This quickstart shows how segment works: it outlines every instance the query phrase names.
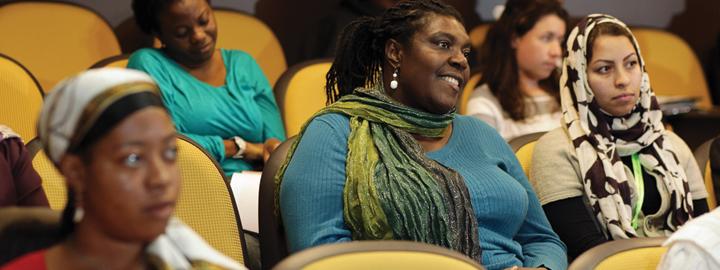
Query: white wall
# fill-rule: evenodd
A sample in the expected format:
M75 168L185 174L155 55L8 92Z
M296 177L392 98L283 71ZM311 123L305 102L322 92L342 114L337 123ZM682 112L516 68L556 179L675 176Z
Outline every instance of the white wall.
M132 16L131 4L132 0L58 0L61 2L72 2L93 9L101 15L114 27L116 26L126 19ZM222 7L245 11L250 13L254 13L255 3L259 0L211 0L213 7ZM0 3L7 2L9 0L0 0Z
M627 24L633 26L644 26L660 28L666 28L669 24L673 16L683 12L685 8L685 0L565 0L565 7L572 17L582 17L591 13L606 13L615 16ZM492 20L492 10L494 6L504 4L506 0L478 0L476 6L476 10L484 21Z
M590 13L607 13L617 17L632 26L647 26L661 28L666 28L674 15L683 12L685 8L685 0L565 0L565 6L572 17L582 17ZM61 0L59 1L71 2L86 6L98 12L109 21L111 25L115 26L133 14L130 7L131 0ZM230 8L254 13L255 5L258 0L212 0L213 6ZM504 4L505 0L476 0L476 11L485 22L493 18L491 14L494 6ZM0 0L1 3L9 0ZM313 1L311 0L298 0L302 1Z

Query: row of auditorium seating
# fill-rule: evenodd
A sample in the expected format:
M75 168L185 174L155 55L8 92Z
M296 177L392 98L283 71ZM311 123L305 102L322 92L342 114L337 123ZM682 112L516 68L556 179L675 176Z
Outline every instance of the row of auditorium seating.
M422 270L429 269L484 269L473 261L458 253L430 245L412 242L398 241L361 241L355 242L327 245L306 250L293 255L278 264L274 270L307 269L325 270L336 269L356 270L365 269L417 269ZM568 270L612 270L621 269L654 270L668 248L660 246L666 240L665 236L657 238L643 238L616 240L599 245L585 252L569 266Z
M715 184L712 178L710 166L710 146L714 139L714 138L705 142L700 146L694 150L694 156L704 178L704 182L708 193L707 201L709 209L714 209L717 205L717 200L715 190ZM524 135L513 139L509 143L511 147L514 151L525 173L529 176L529 171L531 164L535 144L540 137L546 133L544 132L538 132Z
M61 79L86 69L102 59L121 54L120 43L111 26L100 16L88 8L70 3L32 0L34 1L10 1L0 4L0 33L3 37L0 41L0 52L20 61L37 77L42 89L48 92ZM260 20L247 13L226 9L215 9L215 16L219 30L217 48L237 49L245 51L254 57L272 85L287 68L285 57L279 42L270 28Z
M41 91L47 91L62 78L78 72L98 62L108 64L107 59L116 60L113 65L124 66L118 43L111 27L98 15L89 9L72 4L42 1L11 1L0 6L0 34L4 37L0 44L0 51L24 64L38 80ZM324 76L330 65L330 59L315 60L299 64L287 70L283 50L273 32L261 21L251 15L238 11L219 9L215 13L219 30L217 47L247 51L256 59L275 89L276 96L285 124L288 137L296 134L304 122L316 111L325 105L324 90ZM682 39L668 32L654 29L634 28L633 32L638 40L656 93L663 96L697 96L699 108L707 109L712 106L709 90L699 61L690 48ZM475 74L466 86L459 104L459 113L466 112L465 104L481 75ZM488 25L480 25L470 32L473 47L478 48L482 44L488 29Z
M454 269L482 269L475 263L461 255L444 249L422 244L399 242L365 243L342 244L311 249L288 257L283 228L275 210L274 187L273 177L295 137L293 137L281 145L273 155L264 170L260 190L260 245L264 269L277 265L276 269L332 269L338 265L354 265L364 269L371 266L375 269L403 269L436 269L440 265L452 265ZM241 262L248 256L242 234L242 226L237 214L234 198L217 163L198 145L182 135L178 135L179 149L178 160L183 180L181 196L177 206L176 215L191 226L213 246L229 256ZM652 269L666 249L659 246L665 239L659 238L614 241L594 248L578 258L569 269L612 269L630 263L640 269ZM47 158L43 154L37 141L33 140L28 144L34 165L43 178L43 184L49 199L52 209L61 210L65 203L66 194L64 182ZM541 134L533 134L510 142L526 171L535 141ZM392 264L375 265L387 256L397 257ZM423 264L412 264L414 260ZM714 201L709 206L714 209Z
M105 58L120 54L119 42L109 24L100 16L88 8L68 3L41 1L10 1L0 5L0 33L4 37L0 44L0 52L15 58L27 66L38 78L43 90L48 91L60 79L80 71ZM680 38L670 33L655 29L634 28L633 31L642 49L654 87L659 95L681 95L698 97L700 108L710 108L711 102L708 87L700 64L690 47ZM287 67L282 47L270 28L257 18L244 12L225 9L216 9L215 14L219 30L217 47L243 50L254 56L273 86ZM469 34L474 48L479 48L485 38L489 25L485 24L475 27Z
M297 269L314 270L346 269L351 270L370 269L423 270L446 269L471 270L485 269L476 262L457 252L429 244L406 241L355 241L346 243L330 244L308 249L288 257L273 268L277 270L293 270ZM667 238L639 238L613 241L595 247L584 253L570 265L569 270L579 270L596 269L600 270L621 269L654 269L666 249L660 246ZM18 242L17 236L10 237L2 230L19 222L31 222L42 225L46 228L59 228L60 212L39 208L25 208L9 207L0 209L0 238L11 241L16 244L25 245ZM60 240L50 235L43 235L40 231L24 230L21 234L28 240L42 241L46 244ZM0 245L0 251L8 251L12 254L1 253L0 260L5 261L13 256L16 250L9 250ZM37 242L29 246L38 246Z
M0 41L0 52L16 55L20 62L28 61L29 71L10 57L0 56L0 123L7 123L27 141L35 137L35 123L42 103L43 89L49 89L58 79L92 66L125 66L127 57L119 54L119 49L110 53L95 54L113 46L109 45L103 49L81 49L86 52L73 51L105 35L98 34L97 26L102 24L95 20L91 29L76 26L85 24L70 20L71 25L90 36L65 35L61 36L45 34L38 30L25 30L55 39L39 43L35 41L18 48L22 52L16 53L10 47L20 45L6 43L20 41L9 38ZM272 84L277 79L274 90L288 136L296 135L302 124L314 113L325 105L324 76L330 66L330 59L316 60L298 65L286 70L284 56L277 40L267 27L252 16L232 11L218 10L216 15L223 34L219 36L219 47L242 49L255 56ZM247 255L242 233L242 226L237 213L234 198L219 168L206 152L189 139L179 135L179 158L184 190L178 204L177 215L197 231L217 249L242 263ZM675 36L658 30L633 29L642 47L655 90L664 95L691 95L701 97L701 106L710 106L709 92L696 57L685 43ZM266 197L266 192L260 196L261 214L260 221L261 229L260 233L263 264L266 268L275 264L288 255L284 249L274 259L272 251L267 251L269 244L284 248L283 230L275 213L268 203L274 203L274 199ZM28 144L34 155L33 164L43 177L43 183L53 209L60 209L64 206L65 188L63 180L42 152L35 140ZM0 25L26 25L15 22L9 23L13 18L3 14L16 14L18 4L0 6ZM528 168L534 139L526 146L517 148L517 154L523 165L524 170ZM232 30L256 30L260 28L269 33L268 40L263 40L256 32L226 34ZM464 101L480 78L480 74L475 74L463 93ZM56 52L46 48L48 44L64 44L74 50L61 46L54 47L69 51ZM250 27L223 27L223 20L229 25L243 25L249 21L257 25ZM275 190L264 177L261 186L261 190ZM57 3L27 1L28 5L65 5ZM81 42L82 46L66 42L66 37ZM707 165L700 168L705 169L706 185L710 174ZM38 26L38 20L28 26L47 28L46 24ZM283 151L279 151L274 155L276 164ZM708 198L711 209L716 204L713 198ZM463 113L465 102L460 102L459 109ZM275 170L271 162L265 170ZM483 39L484 34L476 34L471 36ZM15 32L0 30L6 36ZM54 18L55 14L45 14L46 18ZM31 6L40 11L46 7ZM75 60L81 65L68 64ZM33 74L37 75L41 80L34 80ZM678 56L683 59L674 59L669 56ZM52 19L56 23L65 19ZM84 16L74 15L78 20ZM263 176L274 174L268 171ZM266 258L275 261L265 262ZM94 54L87 56L89 50ZM222 18L226 13L229 18Z
M289 254L285 240L285 231L280 217L275 210L275 188L274 176L296 137L291 137L280 145L271 156L263 171L260 187L259 207L260 245L263 266L283 265L282 259L290 261L294 256L310 256L302 253L307 252L313 253L316 259L325 258L315 253L325 254L323 256L330 256L327 251L333 249L332 247L316 248L323 251L305 251L287 258ZM587 269L654 269L666 249L660 246L666 238L639 238L627 240L612 241L589 250L574 261L570 268L574 270ZM519 161L525 173L528 175L534 147L536 142L544 133L530 134L516 138L509 142ZM695 150L695 156L705 178L705 182L708 193L708 207L713 210L717 205L709 164L709 148L710 140L702 146ZM342 257L335 260L331 265L341 262L348 263ZM335 269L331 267L318 269ZM337 255L338 251L332 253ZM358 264L363 266L367 264Z
M356 243L337 246L321 247L302 252L288 258L283 229L274 209L274 183L273 176L294 138L291 138L280 146L272 156L263 173L260 198L260 243L263 265L268 266L277 265L277 269L300 269L304 267L319 269L328 269L351 262L360 267L370 267L356 262L377 262L386 255L408 260L394 260L409 269L422 269L409 262L422 262L424 266L436 264L451 265L468 269L483 269L476 264L454 253L438 248L434 251L415 251L417 245L422 250L429 248L417 243ZM241 262L247 257L242 227L232 193L217 163L199 146L184 136L179 135L179 161L183 183L183 192L178 203L176 214L193 228L213 246L229 256ZM657 263L665 248L660 247L661 239L635 239L628 241L614 241L591 250L574 262L570 269L614 269L619 265L634 263L647 270ZM40 173L52 208L58 210L65 206L66 194L64 180L45 156L37 139L28 143L34 166ZM534 142L543 134L532 134L509 141L526 173L529 168ZM13 68L14 72L1 73L14 77L24 78L18 84L30 86L37 102L36 107L41 106L42 98L37 83L29 72L10 58L0 58L13 65L0 65ZM696 158L702 166L710 194L708 204L713 209L716 204L709 169L708 148L706 144L696 150ZM327 69L330 63L326 60L307 65L314 68ZM292 79L281 79L282 84L293 85ZM387 249L396 244L398 249ZM26 102L18 102L26 108ZM119 66L123 66L121 56ZM107 65L113 65L114 61L110 61ZM25 118L29 115L18 115Z

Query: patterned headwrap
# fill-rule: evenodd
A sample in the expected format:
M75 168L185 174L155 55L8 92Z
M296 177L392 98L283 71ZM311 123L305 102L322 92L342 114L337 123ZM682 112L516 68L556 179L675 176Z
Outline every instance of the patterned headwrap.
M628 156L637 153L644 172L655 178L659 184L665 187L666 191L660 190L660 194L667 194L657 214L647 212L643 227L645 232L668 234L691 218L693 209L692 200L686 175L668 138L662 122L662 115L649 81L637 42L633 36L631 41L637 53L642 74L639 99L631 112L627 115L621 117L611 116L601 111L588 82L587 73L588 64L587 39L597 25L606 23L615 24L631 32L620 20L608 15L595 14L585 17L571 32L567 41L568 55L564 58L560 81L561 91L561 104L563 111L563 121L576 152L582 177L584 192L597 219L607 234L613 239L636 237L637 233L632 224L632 209L637 200L636 188L630 181L620 157Z

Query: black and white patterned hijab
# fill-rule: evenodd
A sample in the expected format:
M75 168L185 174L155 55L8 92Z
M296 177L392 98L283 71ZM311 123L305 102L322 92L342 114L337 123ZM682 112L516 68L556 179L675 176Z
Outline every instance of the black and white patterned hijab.
M574 145L582 176L584 191L599 222L611 239L629 238L638 236L631 223L633 203L637 200L635 186L620 157L638 153L640 162L644 171L666 187L667 191L660 190L663 201L658 214L646 213L646 219L656 221L640 224L646 232L655 232L659 234L669 234L690 219L692 214L692 200L686 175L668 138L662 123L662 114L650 85L638 44L634 37L631 40L636 50L642 72L642 77L638 102L629 115L621 117L611 116L601 111L588 82L587 75L587 37L598 24L609 23L616 24L627 29L624 23L609 15L595 14L585 17L571 32L567 41L568 52L564 58L560 80L563 121L568 134Z

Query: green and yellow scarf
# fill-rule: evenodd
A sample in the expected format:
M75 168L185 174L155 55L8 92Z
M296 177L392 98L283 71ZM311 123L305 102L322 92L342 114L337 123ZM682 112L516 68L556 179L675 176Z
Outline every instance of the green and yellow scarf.
M446 247L460 252L480 262L480 251L477 222L466 185L460 174L427 157L422 148L411 134L438 138L454 119L455 112L439 115L419 111L393 101L380 90L357 88L352 95L347 95L315 114L311 119L329 113L343 114L350 118L350 130L346 168L346 181L344 189L344 217L346 225L351 229L353 240L371 240L390 239L418 241ZM310 120L304 125L275 177L276 196L288 165Z

